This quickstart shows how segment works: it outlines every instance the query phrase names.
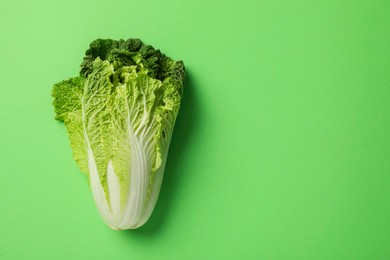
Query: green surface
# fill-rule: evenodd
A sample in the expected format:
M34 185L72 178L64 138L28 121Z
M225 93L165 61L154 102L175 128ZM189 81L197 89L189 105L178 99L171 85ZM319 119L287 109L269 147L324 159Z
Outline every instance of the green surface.
M390 259L390 1L328 1L123 1L18 1L2 0L0 4L0 231L0 259ZM101 221L85 178L79 171L72 157L64 125L55 121L50 96L52 84L78 74L78 67L90 41L98 37L114 39L136 37L160 49L172 58L185 60L188 77L182 108L175 130L160 199L152 217L145 226L137 230L120 232L109 229Z

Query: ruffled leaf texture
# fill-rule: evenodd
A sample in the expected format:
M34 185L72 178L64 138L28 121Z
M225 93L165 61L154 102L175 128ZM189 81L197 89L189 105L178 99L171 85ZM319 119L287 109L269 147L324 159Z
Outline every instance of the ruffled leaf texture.
M52 91L54 109L56 114L56 119L64 122L66 127L74 157L81 171L87 174L96 205L105 223L112 228L121 230L138 228L148 220L156 203L161 185L170 142L176 118L179 111L185 77L184 63L180 61L174 61L149 45L145 45L140 39L119 40L119 41L98 39L90 44L82 63L80 75L55 84Z

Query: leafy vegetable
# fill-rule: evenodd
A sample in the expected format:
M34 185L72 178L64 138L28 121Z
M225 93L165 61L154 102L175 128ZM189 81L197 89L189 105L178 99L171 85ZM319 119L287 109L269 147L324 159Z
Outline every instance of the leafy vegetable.
M151 215L159 194L169 146L176 118L179 111L185 77L183 61L174 61L149 45L145 45L140 39L119 40L99 39L91 43L81 65L80 76L71 78L55 84L52 90L53 104L57 119L64 122L68 133L74 158L82 171L88 175L95 203L105 223L115 229L132 229L142 226Z

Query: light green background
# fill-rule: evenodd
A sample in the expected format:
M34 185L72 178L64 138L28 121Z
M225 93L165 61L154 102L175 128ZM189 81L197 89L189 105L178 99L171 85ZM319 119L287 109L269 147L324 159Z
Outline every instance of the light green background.
M307 0L197 1L128 1L122 0L100 1L22 1L0 0L0 259L390 259L390 1ZM144 227L134 231L117 232L105 227L95 208L86 179L78 170L72 158L64 125L54 121L50 95L52 84L77 74L79 65L89 42L99 37L116 39L138 37L175 59L185 60L188 76L182 108L176 125L161 195L152 218Z

